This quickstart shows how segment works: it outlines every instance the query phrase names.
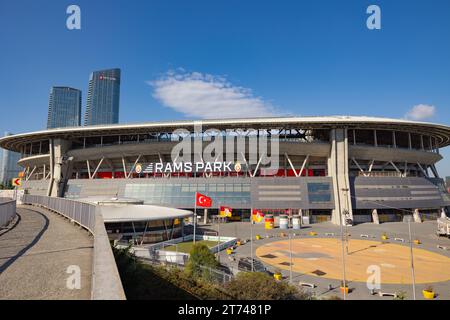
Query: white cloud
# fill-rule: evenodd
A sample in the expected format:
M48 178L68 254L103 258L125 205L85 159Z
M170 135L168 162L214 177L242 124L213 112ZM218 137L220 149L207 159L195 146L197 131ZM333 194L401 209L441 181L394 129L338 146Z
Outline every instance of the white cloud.
M178 72L170 71L158 80L154 81L148 82L154 89L153 97L159 101L164 105L189 117L202 118L230 118L253 117L273 116L275 113L273 106L259 97L255 97L250 89L245 88L233 85L223 77L195 72L187 73L182 70Z
M423 120L428 119L434 116L435 114L436 109L434 106L423 104L419 104L410 109L405 115L406 120L407 119L416 120Z

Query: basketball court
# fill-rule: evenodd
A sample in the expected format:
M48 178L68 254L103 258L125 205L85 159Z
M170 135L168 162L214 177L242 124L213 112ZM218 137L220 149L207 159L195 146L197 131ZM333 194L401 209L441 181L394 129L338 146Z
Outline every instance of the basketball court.
M370 265L378 265L381 270L381 283L390 284L408 284L412 283L410 263L410 246L395 244L387 242L353 239L348 241L348 254L346 254L346 279L351 282L366 282L369 275L366 271ZM308 238L304 239L291 239L292 253L292 270L297 273L338 280L342 279L342 252L340 239L330 238ZM450 258L418 247L414 245L413 251L415 270L415 282L420 284L450 281ZM261 246L256 250L256 254L260 260L276 268L290 270L290 263L289 240L285 240L268 243Z

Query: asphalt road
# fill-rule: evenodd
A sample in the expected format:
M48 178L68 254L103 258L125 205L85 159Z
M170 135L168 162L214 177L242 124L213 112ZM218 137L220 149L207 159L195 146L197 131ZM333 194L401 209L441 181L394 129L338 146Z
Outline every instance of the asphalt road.
M18 217L8 229L0 231L0 299L90 299L91 289L91 279L93 244L93 238L88 232L76 225L71 224L68 220L56 214L44 209L30 206L17 206ZM77 281L78 270L80 271L79 282ZM80 288L76 288L78 283Z

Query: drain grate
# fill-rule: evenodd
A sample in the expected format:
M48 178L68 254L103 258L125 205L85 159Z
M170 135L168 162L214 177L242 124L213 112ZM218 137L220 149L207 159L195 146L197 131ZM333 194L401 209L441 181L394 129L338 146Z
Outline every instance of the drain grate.
M279 265L287 266L291 266L291 263L287 262L283 262L278 264L281 264Z
M272 254L269 254L261 256L262 258L273 259L277 257L278 256L276 256Z
M326 273L320 270L316 270L312 272L314 274L318 276L322 276L327 274Z

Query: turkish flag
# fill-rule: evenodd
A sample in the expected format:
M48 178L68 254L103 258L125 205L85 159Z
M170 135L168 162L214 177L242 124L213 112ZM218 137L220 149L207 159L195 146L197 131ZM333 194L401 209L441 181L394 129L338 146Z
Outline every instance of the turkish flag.
M196 193L196 205L200 207L204 207L207 208L211 207L212 203L212 199L211 198L197 192Z

